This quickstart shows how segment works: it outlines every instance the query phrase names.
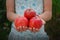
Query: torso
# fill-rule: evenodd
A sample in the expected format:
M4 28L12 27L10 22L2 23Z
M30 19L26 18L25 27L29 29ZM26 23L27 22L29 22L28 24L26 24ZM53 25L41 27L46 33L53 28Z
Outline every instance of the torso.
M43 11L43 0L20 0L22 1L18 0L15 0L15 6L16 14L20 14L18 15L23 16L24 14L24 10L29 9L27 8L31 8L35 10L37 14L38 15L42 13ZM42 32L43 34L44 30L44 24L41 28L39 33ZM14 25L12 22L13 29L14 27ZM14 29L14 30L15 30L16 29Z
M18 15L23 16L24 15L24 11L29 8L31 8L35 10L38 16L39 15L43 12L43 0L15 0L15 8L16 14L20 14ZM40 30L42 30L39 32L44 32L44 26L42 26Z
M21 15L22 17L24 14L24 10L29 9L27 8L31 8L35 10L37 14L41 14L43 11L43 0L15 0L15 5L16 3L15 7L16 5L15 10L16 8L16 13Z
M18 14L22 16L24 15L24 10L29 9L27 8L31 8L35 10L37 14L38 15L42 13L43 11L43 0L15 0L15 8L16 14ZM16 35L16 36L13 37L17 37L17 35L22 37L24 37L22 38L26 37L32 39L30 40L34 39L38 40L38 38L41 39L44 37L47 37L48 39L46 32L44 30L44 24L39 31L40 32L34 33L33 33L29 30L26 31L21 33L22 32L18 32L18 31L14 29L14 24L12 22L12 26L11 33L9 34ZM10 35L10 36L11 36L12 35ZM20 37L19 36L19 38L20 38ZM24 39L24 40L25 40L26 39ZM44 38L44 40L45 40L45 39Z

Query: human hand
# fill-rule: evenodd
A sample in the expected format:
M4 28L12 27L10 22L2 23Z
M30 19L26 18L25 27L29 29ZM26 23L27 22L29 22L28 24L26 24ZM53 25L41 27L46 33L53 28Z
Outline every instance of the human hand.
M14 22L15 28L17 31L21 32L26 31L28 27L27 28L28 24L28 19L24 17L20 17L16 18Z
M31 20L30 18L29 26L29 30L33 32L38 32L39 30L42 26L43 25L45 24L45 20L44 22L42 18L41 20L37 15L35 18L34 16Z

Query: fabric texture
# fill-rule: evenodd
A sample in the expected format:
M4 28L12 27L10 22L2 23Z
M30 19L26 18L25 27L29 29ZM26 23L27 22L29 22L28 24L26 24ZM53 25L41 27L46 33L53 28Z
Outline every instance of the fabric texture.
M14 28L14 26L15 28L14 23L12 23L11 30L11 32L10 32L8 40L49 40L49 38L47 34L44 30L44 25L42 25L41 30L40 28L39 32L34 33L29 30L27 30L23 32L19 32ZM18 14L22 16L24 15L24 11L29 8L31 8L35 10L37 14L38 15L42 13L43 11L43 0L15 0L15 6L16 14Z

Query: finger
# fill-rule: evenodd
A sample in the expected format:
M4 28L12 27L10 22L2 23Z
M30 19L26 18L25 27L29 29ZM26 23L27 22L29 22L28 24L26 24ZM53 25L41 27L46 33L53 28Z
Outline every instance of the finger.
M26 31L27 30L27 26L23 26L23 31Z
M16 30L19 31L19 27L15 27Z
M29 27L29 30L32 31L32 27Z
M43 25L47 23L42 19L41 18Z
M22 26L20 26L19 29L20 32L24 31L23 30Z
M38 18L40 17L36 16L37 19L40 19Z
M39 30L38 28L35 29L37 33Z
M33 31L35 33L36 32L36 28L33 27L32 33Z

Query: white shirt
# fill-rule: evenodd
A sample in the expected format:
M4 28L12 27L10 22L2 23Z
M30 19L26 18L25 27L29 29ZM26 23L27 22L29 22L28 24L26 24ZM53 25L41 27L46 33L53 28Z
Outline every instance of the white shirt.
M16 8L16 13L22 15L23 16L24 15L24 11L29 8L31 8L36 11L37 14L41 14L43 11L43 0L15 0L15 5L16 3L15 7L16 5L15 10Z

